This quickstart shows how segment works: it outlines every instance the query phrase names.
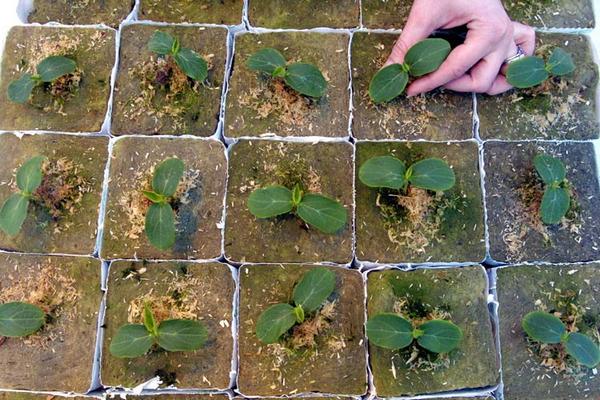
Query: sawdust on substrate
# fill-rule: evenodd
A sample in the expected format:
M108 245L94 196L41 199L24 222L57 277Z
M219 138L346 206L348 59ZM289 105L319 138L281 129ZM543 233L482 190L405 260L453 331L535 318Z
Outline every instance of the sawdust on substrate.
M7 287L0 287L0 304L17 301L32 304L39 307L46 315L46 324L37 332L20 340L31 348L48 349L54 341L64 342L64 330L61 326L69 321L74 320L78 313L78 302L81 296L80 292L75 287L75 279L68 276L61 266L49 260L38 266L35 279L18 279L10 274L6 277L10 282Z
M510 0L508 1L504 0L506 6L510 9L517 10L524 16L528 19L533 20L538 19L542 20L539 15L547 14L549 7L558 5L560 1L554 0Z

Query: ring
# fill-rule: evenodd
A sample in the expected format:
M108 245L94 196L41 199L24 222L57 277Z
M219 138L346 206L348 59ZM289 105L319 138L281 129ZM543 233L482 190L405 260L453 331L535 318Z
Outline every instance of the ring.
M522 48L520 47L522 46L517 45L517 53L514 55L506 59L505 59L504 63L507 64L509 64L518 60L525 57L527 55L526 54Z

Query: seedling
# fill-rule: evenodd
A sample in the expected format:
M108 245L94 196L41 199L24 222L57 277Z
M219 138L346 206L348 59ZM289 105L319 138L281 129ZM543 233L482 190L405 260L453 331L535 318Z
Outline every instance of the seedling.
M75 72L77 66L74 60L63 56L49 56L40 62L36 68L36 74L26 73L22 75L19 79L10 82L7 91L9 100L16 103L24 103L29 99L34 88L41 85L54 82L61 77Z
M589 337L583 334L575 332L568 332L564 323L557 317L551 314L545 312L535 311L527 314L522 321L522 327L529 337L535 341L546 344L559 344L564 347L567 353L571 356L579 363L589 368L593 368L600 364L600 350L597 344Z
M409 185L419 188L434 191L445 191L451 189L455 184L455 175L453 171L444 160L434 158L424 159L413 164L407 169L405 163L393 156L378 156L370 159L363 164L359 171L359 178L363 184L370 187L377 188L387 188L406 191Z
M143 324L128 324L119 328L110 345L110 351L113 356L120 358L136 358L144 355L155 345L167 351L172 352L195 351L202 347L207 339L207 331L204 325L198 321L193 320L173 319L163 321L159 324L157 324L149 304L145 304L143 315Z
M143 191L144 196L152 203L147 212L145 220L145 231L148 239L152 245L161 250L165 250L170 248L174 245L176 237L175 218L175 214L170 202L177 189L179 183L183 175L184 169L184 163L180 159L174 158L170 158L165 160L160 164L155 169L152 181L152 191Z
M27 214L30 200L35 192L41 184L42 180L42 164L46 159L46 157L40 156L36 156L23 163L17 171L16 178L17 187L21 190L17 193L13 193L4 203L0 211L0 229L10 236L16 236L20 231Z
M298 283L294 288L292 298L294 306L287 303L282 303L273 305L266 309L260 316L257 322L256 329L256 334L259 340L265 344L269 344L277 342L279 338L297 324L303 323L307 315L315 312L319 309L334 290L335 286L335 275L330 269L319 267L306 272Z
M538 85L542 83L552 76L560 76L568 74L575 70L575 65L570 54L560 48L555 48L546 62L543 58L536 56L528 56L513 62L509 64L506 76L508 83L517 88L530 88Z
M271 48L265 48L250 56L246 64L249 69L262 72L267 74L274 78L280 78L290 87L299 93L310 97L319 98L324 95L327 87L327 83L321 72L316 66L306 63L288 63L285 58L278 50Z
M436 353L448 353L457 347L463 338L463 334L460 328L450 321L442 320L431 320L424 323L415 329L411 322L401 316L391 313L381 313L374 316L367 321L366 330L369 341L379 347L392 350L396 350L408 347L416 340L418 345L431 352Z
M248 201L248 208L251 213L258 218L270 218L289 213L294 213L306 223L327 234L333 234L337 232L346 225L347 217L347 213L343 205L337 201L322 195L309 193L305 194L298 184L291 190L283 186L273 185L253 191L250 195Z
M0 337L23 337L28 336L40 330L45 323L46 317L45 313L38 307L24 302L11 302L0 305Z
M557 224L566 214L570 207L570 193L567 188L566 173L564 164L558 159L547 155L537 155L534 160L534 165L545 186L545 188L540 209L540 213L542 220L545 224Z
M174 60L178 67L190 78L199 82L204 82L208 76L208 65L206 61L194 51L188 48L181 47L179 40L164 32L159 31L155 31L148 44L148 49L157 54Z
M417 43L409 49L405 56L404 63L400 64L392 64L385 67L378 71L373 77L370 83L369 90L369 94L372 101L376 103L382 103L391 101L403 93L408 83L410 77L419 77L430 73L436 71L447 58L451 50L451 46L449 42L444 39L436 38L428 38Z

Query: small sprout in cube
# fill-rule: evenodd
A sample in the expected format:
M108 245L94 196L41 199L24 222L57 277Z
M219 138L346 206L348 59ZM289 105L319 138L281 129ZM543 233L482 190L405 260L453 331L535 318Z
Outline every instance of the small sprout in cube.
M564 164L559 159L546 155L542 154L536 156L534 160L534 165L537 172L545 185L545 189L540 208L540 213L543 223L549 225L559 223L561 219L565 216L570 208L571 197L566 178L566 170Z
M545 344L557 344L561 345L566 353L575 359L578 363L590 368L594 368L600 364L600 350L598 344L591 338L583 334L576 332L569 332L565 324L557 317L552 314L545 312L536 311L526 314L522 321L522 326L527 335L534 341Z
M285 84L301 94L307 96L315 98L320 98L325 94L327 87L327 83L320 70L312 64L306 63L288 63L284 57L278 50L271 48L265 48L249 57L246 64L249 69L265 73L273 78L282 79Z
M251 193L248 199L248 208L251 213L258 218L270 218L290 213L294 213L309 225L326 234L334 234L340 230L346 225L347 219L347 212L343 205L337 201L320 194L304 193L298 184L291 190L283 186L274 185L263 188L257 189Z
M304 274L301 279L294 288L292 297L293 305L286 303L281 303L273 305L268 308L260 315L256 325L256 334L258 339L262 342L266 344L276 343L279 339L297 324L301 324L305 321L306 317L319 311L327 299L333 292L335 288L335 274L329 269L322 267L312 269Z
M382 103L391 101L403 93L408 83L410 77L419 77L430 73L436 71L447 58L451 50L451 46L449 42L443 39L435 38L430 38L421 41L412 46L406 54L403 64L392 64L381 69L374 75L370 83L369 92L372 101L376 103Z
M188 48L181 47L179 40L164 32L156 30L148 44L148 49L153 52L159 55L173 60L180 69L190 78L201 83L205 81L208 76L208 64L203 58L194 51Z
M506 76L508 83L517 88L530 88L541 84L552 76L562 76L572 73L575 69L575 65L570 54L565 51L561 48L555 48L546 62L542 57L534 56L528 56L520 59L509 64Z
M208 337L206 328L201 322L193 320L175 319L165 320L159 323L156 322L150 305L145 303L143 315L143 324L128 324L120 327L112 340L109 348L112 355L119 358L135 358L145 355L154 345L169 352L182 352L199 350L204 344Z
M0 305L0 337L25 337L37 332L42 328L46 321L46 314L38 307L34 305L22 302L11 302Z

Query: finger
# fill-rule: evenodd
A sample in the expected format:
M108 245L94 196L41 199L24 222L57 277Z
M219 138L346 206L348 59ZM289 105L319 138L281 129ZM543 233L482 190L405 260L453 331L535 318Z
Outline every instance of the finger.
M488 95L497 95L505 92L511 89L512 89L512 87L507 81L504 75L498 75L491 87L487 92Z
M514 37L516 44L522 48L526 55L533 55L535 49L535 45L536 35L535 30L531 27L517 22L513 22Z
M451 90L459 92L471 92L484 93L490 90L499 73L504 61L504 52L498 52L498 51L489 55L477 63L468 74L466 74L459 78L444 85L445 88Z

